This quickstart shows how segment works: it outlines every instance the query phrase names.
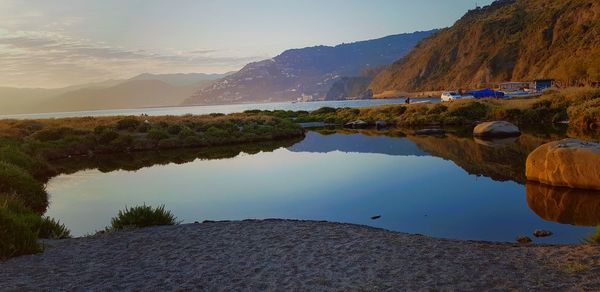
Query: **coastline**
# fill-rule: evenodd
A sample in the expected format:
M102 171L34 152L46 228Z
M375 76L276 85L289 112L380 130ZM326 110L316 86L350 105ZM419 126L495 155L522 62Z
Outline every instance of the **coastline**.
M46 241L46 251L40 254L17 257L0 263L0 290L51 290L56 288L95 290L118 289L218 289L271 290L275 289L318 290L332 290L453 289L465 290L496 289L555 289L596 290L600 288L600 249L593 245L532 245L441 239L395 232L367 226L332 222L269 219L265 220L223 221L146 228L57 241Z

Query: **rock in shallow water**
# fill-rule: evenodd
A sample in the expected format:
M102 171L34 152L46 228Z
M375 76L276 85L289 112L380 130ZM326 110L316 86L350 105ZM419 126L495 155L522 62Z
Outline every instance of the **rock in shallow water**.
M477 137L487 138L502 137L512 137L519 136L521 133L518 127L513 124L509 122L503 121L495 121L491 122L487 122L481 123L476 126L473 131L473 135Z
M532 241L529 237L525 236L520 236L516 238L516 240L517 242L522 244L531 243Z
M538 229L533 232L533 235L536 237L547 237L552 235L553 233L550 231L546 230L542 230Z
M600 190L600 144L573 139L564 139L564 140L552 142L542 145L529 154L526 163L526 173L527 179L555 186L564 186L573 188L592 189Z

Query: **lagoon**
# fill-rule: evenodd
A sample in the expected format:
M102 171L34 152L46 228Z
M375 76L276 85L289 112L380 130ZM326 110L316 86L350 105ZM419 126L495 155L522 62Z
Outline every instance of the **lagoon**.
M545 136L525 135L508 145L504 142L498 146L482 143L456 133L443 137L426 137L407 135L400 131L384 132L370 131L322 130L308 132L304 140L246 146L236 146L213 150L183 150L171 152L128 154L110 159L102 157L69 159L61 162L65 173L50 180L47 186L50 197L49 216L59 219L78 236L104 229L119 209L140 204L164 205L185 223L207 220L230 220L277 218L321 220L362 224L398 231L454 239L512 241L519 235L530 235L536 228L554 231L554 236L534 240L543 243L577 243L595 230L594 226L600 223L600 194L569 195L570 201L561 196L561 190L547 190L525 182L522 176L527 149L544 142ZM583 202L588 209L574 211ZM459 154L463 151L470 153L467 158ZM381 219L371 220L374 215L381 215Z

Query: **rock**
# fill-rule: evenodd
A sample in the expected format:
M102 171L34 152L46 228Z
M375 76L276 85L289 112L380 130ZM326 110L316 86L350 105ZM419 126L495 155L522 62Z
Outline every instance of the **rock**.
M381 215L375 215L377 216L372 216L371 219L374 220L381 218Z
M533 241L527 236L520 236L516 238L516 240L517 242L523 244L530 243Z
M575 188L600 190L600 144L573 139L566 139L558 141L552 142L543 145L537 148L529 154L526 163L526 175L527 179L554 186L562 186Z
M445 134L445 131L446 130L433 128L434 129L422 129L415 131L415 134L418 135L441 135Z
M533 232L533 235L536 237L547 237L552 235L553 233L550 231L546 230L542 230L538 229Z
M519 128L513 124L505 121L494 121L492 122L487 122L481 123L476 126L473 131L473 135L477 137L488 138L509 137L513 137L521 135Z
M348 128L358 129L360 128L364 128L368 127L368 123L364 121L360 120L356 120L345 124L344 126Z

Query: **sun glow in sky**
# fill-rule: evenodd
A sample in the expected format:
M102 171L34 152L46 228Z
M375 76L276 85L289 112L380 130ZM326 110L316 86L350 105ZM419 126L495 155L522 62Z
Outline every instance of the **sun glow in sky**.
M472 0L373 0L369 1L357 0L181 0L177 1L159 0L81 0L77 1L57 0L0 0L0 86L31 87L57 87L111 79L128 78L141 73L187 73L194 72L215 73L237 70L249 62L272 57L286 49L318 45L331 45L381 37L387 35L449 26L476 3ZM489 4L492 0L480 1L479 5Z

